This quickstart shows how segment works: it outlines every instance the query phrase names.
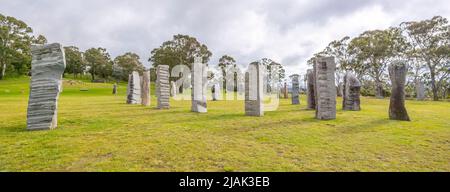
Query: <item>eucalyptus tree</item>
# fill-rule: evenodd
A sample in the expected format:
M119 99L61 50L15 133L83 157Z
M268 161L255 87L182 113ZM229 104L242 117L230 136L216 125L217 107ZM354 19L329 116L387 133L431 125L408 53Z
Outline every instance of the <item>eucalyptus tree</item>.
M91 48L85 51L85 54L84 54L86 62L89 72L90 72L92 81L95 81L95 77L96 75L101 77L105 79L112 75L112 62L109 54L105 48L98 47L100 48Z
M367 31L350 41L349 48L354 55L355 53L355 68L368 75L375 83L375 95L379 98L384 97L383 92L384 92L383 85L387 78L386 72L388 64L394 60L404 57L403 54L407 47L406 41L399 28L390 28L386 30L379 30Z
M450 79L450 26L448 20L440 16L436 16L429 20L405 22L400 25L408 41L412 48L410 55L419 61L424 63L427 68L427 72L425 75L429 77L434 100L439 100L439 90L448 90L448 82Z

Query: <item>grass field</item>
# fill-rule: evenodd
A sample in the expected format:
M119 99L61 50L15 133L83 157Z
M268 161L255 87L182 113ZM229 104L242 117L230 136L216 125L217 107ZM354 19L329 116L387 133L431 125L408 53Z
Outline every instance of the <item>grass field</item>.
M305 97L302 96L301 106L290 105L290 100L282 99L279 111L267 112L264 117L245 117L243 101L208 101L208 114L199 114L190 112L190 101L171 101L171 110L154 110L156 100L153 96L151 107L125 104L125 85L121 83L117 97L111 94L112 88L111 84L101 84L79 83L71 85L66 81L59 101L59 125L57 129L49 131L26 131L26 115L28 95L28 77L0 81L0 171L450 171L450 102L414 101L407 101L407 108L411 118L411 122L388 121L388 99L381 100L370 98L362 98L362 112L343 112L339 104L336 120L326 121L314 120L314 111L305 110ZM90 91L79 91L87 87Z

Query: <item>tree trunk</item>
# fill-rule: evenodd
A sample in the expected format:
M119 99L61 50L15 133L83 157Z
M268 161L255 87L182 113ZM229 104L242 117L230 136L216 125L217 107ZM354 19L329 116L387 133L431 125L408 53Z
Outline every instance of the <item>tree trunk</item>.
M383 89L381 82L378 78L375 81L375 94L376 98L381 99L383 99L384 98Z
M433 95L433 99L434 101L438 101L439 99L438 93L438 89L436 85L435 74L435 72L433 68L432 71L430 67L431 83Z
M407 111L405 107L405 83L406 79L407 67L405 63L401 62L396 62L391 64L388 68L392 86L392 92L390 100L389 113L389 117L391 120L395 120L410 121Z

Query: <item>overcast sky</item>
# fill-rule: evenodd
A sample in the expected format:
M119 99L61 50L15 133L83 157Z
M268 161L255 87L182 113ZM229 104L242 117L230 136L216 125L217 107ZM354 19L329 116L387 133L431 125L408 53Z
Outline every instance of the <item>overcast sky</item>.
M306 61L312 54L322 50L329 42L347 36L355 37L366 30L382 29L397 25L404 21L429 19L438 14L450 19L450 0L444 0L330 0L188 0L127 0L0 0L0 13L18 18L24 21L34 29L35 34L42 34L48 38L49 42L59 42L65 46L74 45L84 50L93 47L105 47L113 58L128 51L138 53L146 66L150 51L177 34L185 34L196 37L200 42L206 44L213 55L209 64L216 65L220 57L225 54L233 56L239 64L244 65L256 60L266 57L281 63L287 68L288 74L298 73L303 74L307 68Z

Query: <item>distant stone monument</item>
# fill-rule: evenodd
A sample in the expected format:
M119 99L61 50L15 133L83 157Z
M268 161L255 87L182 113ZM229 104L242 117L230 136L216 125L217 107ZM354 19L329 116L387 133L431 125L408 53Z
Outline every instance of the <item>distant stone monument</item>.
M407 111L405 107L405 86L407 69L407 65L402 61L394 61L388 66L389 76L391 81L392 87L390 101L389 112L389 116L391 120L395 120L410 121Z
M337 97L335 82L335 70L336 66L334 61L334 57L318 57L315 61L315 77L316 82L315 86L316 98L316 118L322 120L328 120L336 118L336 95Z
M284 82L283 94L284 98L284 99L288 99L288 89L287 82Z
M315 100L315 91L314 87L315 83L315 75L313 70L309 69L308 68L306 77L307 85L307 105L307 109L315 109L316 105Z
M114 83L113 85L113 89L112 94L116 95L118 92L117 87L117 83Z
M171 92L170 93L172 97L176 97L177 95L177 89L176 82L175 81L171 81Z
M245 74L245 114L248 116L264 116L263 95L263 81L262 66L259 62L254 62L249 65L248 70Z
M127 89L127 104L140 104L141 102L141 85L140 81L141 79L138 72L137 71L133 71L129 76L128 84Z
M60 44L56 43L52 44L31 46L32 59L31 68L31 79L27 115L27 130L47 130L57 128L57 118L59 93L60 93L62 86L62 75L66 67L64 50Z
M157 78L156 81L156 88L157 104L157 108L160 109L169 109L170 107L170 94L169 73L169 66L167 65L158 65L156 69Z
M150 71L144 71L143 73L141 85L141 104L145 106L149 106L151 102L150 97Z
M220 85L219 83L215 83L212 87L212 95L213 101L216 101L220 99L221 91Z
M347 73L344 77L343 90L343 110L348 110L357 111L361 110L360 105L360 92L361 84L359 80L352 74L351 73Z
M425 87L424 82L418 79L416 81L416 88L417 100L421 101L425 100Z
M192 104L191 109L192 112L205 113L207 112L206 90L207 78L207 72L206 65L202 63L202 58L200 57L196 57L194 62L192 66L191 78L192 86L191 96L192 100L191 99Z
M292 81L292 100L292 104L295 105L299 105L300 103L299 95L300 91L299 82L299 75L297 74L295 74L290 76Z

